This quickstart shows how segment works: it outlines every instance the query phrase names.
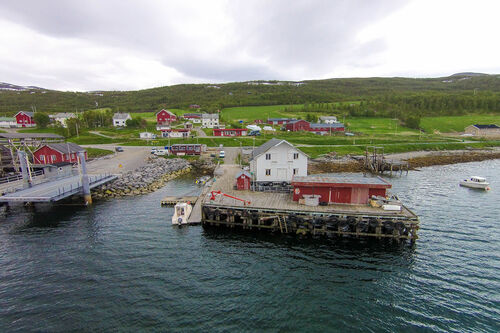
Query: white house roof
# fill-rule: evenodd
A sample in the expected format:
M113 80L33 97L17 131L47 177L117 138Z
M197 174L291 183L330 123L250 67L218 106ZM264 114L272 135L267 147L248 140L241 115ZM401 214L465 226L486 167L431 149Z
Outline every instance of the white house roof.
M113 120L125 120L131 117L129 113L115 113L113 116Z
M57 113L51 116L54 118L65 118L67 119L72 118L76 118L76 115L73 113Z
M260 146L254 149L252 153L252 159L254 159L266 152L270 149L283 143L285 143L299 152L305 156L309 156L304 153L285 140L273 138Z
M219 119L219 114L204 114L206 113L202 114L202 119Z
M320 120L335 120L336 122L337 118L336 116L320 116L320 118L319 116Z

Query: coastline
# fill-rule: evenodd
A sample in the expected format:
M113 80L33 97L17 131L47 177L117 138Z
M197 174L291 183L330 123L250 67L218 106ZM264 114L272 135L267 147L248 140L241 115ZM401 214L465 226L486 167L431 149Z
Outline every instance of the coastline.
M500 148L496 147L491 149L469 150L426 151L418 151L384 155L388 159L392 159L406 161L409 163L409 170L414 170L423 167L438 165L445 165L495 159L500 159ZM359 172L366 171L363 164L364 156L347 156L340 159L322 160L315 160L310 162L308 167L311 174L324 173Z

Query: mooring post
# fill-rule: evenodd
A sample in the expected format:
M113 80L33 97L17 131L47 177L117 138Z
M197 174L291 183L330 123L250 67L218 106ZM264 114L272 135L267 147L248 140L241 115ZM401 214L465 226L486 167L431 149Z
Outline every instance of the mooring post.
M20 164L23 182L23 186L24 188L33 186L32 185L29 177L28 168L26 157L26 153L23 151L19 150L18 153L18 157Z
M90 191L89 181L86 166L85 153L85 151L78 152L78 157L80 161L81 165L82 175L82 182L84 201L86 205L88 205L92 204L92 199Z

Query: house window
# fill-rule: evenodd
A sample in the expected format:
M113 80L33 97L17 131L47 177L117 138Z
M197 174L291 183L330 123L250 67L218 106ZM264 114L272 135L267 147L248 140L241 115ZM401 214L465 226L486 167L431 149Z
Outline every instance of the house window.
M56 161L56 155L52 155L51 158L52 156L52 162Z
M294 159L298 159L299 155L298 153L294 153L293 156Z
M45 159L45 156L44 155L40 155L40 159L43 163Z
M271 169L266 169L266 176L270 176L271 174Z
M266 155L266 160L271 160L271 155L272 154L268 153Z
M298 168L294 168L293 171L293 175L297 175L299 173L299 169Z

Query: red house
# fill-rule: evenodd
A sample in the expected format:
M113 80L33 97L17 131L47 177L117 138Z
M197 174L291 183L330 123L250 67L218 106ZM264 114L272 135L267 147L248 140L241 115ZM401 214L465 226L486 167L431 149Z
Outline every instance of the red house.
M198 144L173 144L170 149L170 152L174 155L199 155L206 150L206 145Z
M32 127L36 125L34 119L33 115L34 116L33 112L21 111L19 111L15 116L18 127Z
M77 153L81 151L85 151L85 158L87 161L87 153L84 148L79 146L74 143L52 143L50 144L46 144L39 148L33 152L33 158L34 164L49 164L65 162L76 163L78 159Z
M304 120L295 120L288 122L285 126L286 130L291 131L309 131L310 129L310 123Z
M246 136L248 132L248 129L213 129L213 135L216 136L228 136L232 137L237 136Z
M237 190L250 190L251 180L251 176L249 172L245 171L240 171L236 176L236 186Z
M166 125L171 123L177 121L177 116L170 111L168 110L162 109L162 110L157 113L156 112L157 124L160 125Z
M332 203L357 204L367 204L369 199L373 195L382 196L386 196L386 190L392 187L389 183L379 177L367 177L354 175L344 176L321 176L297 176L292 179L293 193L293 200L296 201L303 198L303 195L320 195L319 202Z

